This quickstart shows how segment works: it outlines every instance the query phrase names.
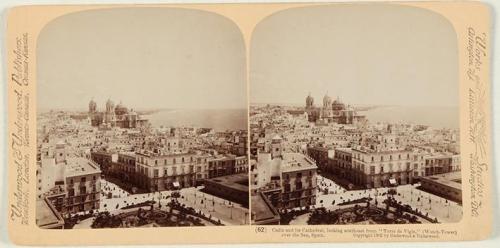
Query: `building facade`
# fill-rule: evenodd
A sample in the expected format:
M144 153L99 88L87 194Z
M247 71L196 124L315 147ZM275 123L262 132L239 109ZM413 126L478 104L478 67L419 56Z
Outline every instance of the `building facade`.
M318 167L313 159L301 153L288 153L284 152L282 139L278 136L273 137L268 151L260 152L257 160L251 175L251 183L253 190L252 195L262 194L276 209L290 209L308 207L316 204L316 192L317 188L316 181ZM257 220L260 217L256 216Z
M347 106L338 98L334 101L326 94L323 99L323 103L322 107L314 107L314 98L310 94L306 97L306 101L305 112L307 113L309 121L322 125L329 123L346 124L356 124L365 122L366 118L362 115L360 115L355 111L353 107Z
M91 125L96 127L103 126L111 127L130 128L137 128L143 126L148 123L146 119L142 119L140 115L130 108L130 110L121 103L115 106L114 102L109 99L106 101L105 111L100 113L97 109L97 104L93 99L89 103L89 109L88 114Z
M352 148L352 182L355 184L362 185L368 188L374 188L409 184L413 183L413 169L411 165L412 160L411 159L412 152L407 150L387 150L383 151L359 148Z

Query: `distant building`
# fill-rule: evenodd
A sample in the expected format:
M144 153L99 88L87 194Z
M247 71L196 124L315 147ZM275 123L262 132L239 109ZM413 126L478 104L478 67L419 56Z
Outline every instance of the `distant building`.
M89 116L91 125L98 127L102 125L110 127L131 128L137 128L143 126L147 123L147 119L141 119L140 115L134 111L129 109L123 105L121 103L115 106L113 102L109 98L106 103L106 108L104 112L99 112L97 109L97 104L92 99L89 103L89 107L88 116Z
M232 155L221 155L216 157L209 159L208 164L208 177L211 178L218 177L222 176L248 172L248 158L245 156L239 156L239 157Z
M439 174L452 172L461 170L460 161L460 154L454 154L447 152L438 152L425 157L425 176L427 176Z
M367 188L374 188L409 184L413 183L413 169L411 165L412 160L411 159L412 152L407 150L375 150L364 148L352 148L352 165L349 174L350 179L354 184L361 185Z
M152 192L157 191L169 190L195 186L196 184L196 166L202 166L206 165L206 161L197 161L194 153L182 153L178 154L170 153L155 153L147 151L142 152L136 152L136 169L135 173L138 186Z
M197 186L205 183L206 179L244 173L248 173L248 160L246 156L237 156L229 154L225 155L214 155L203 152L186 151L184 152L167 152L160 150L153 151L149 150L143 150L134 152L126 152L118 153L116 160L102 152L97 153L93 153L93 158L99 161L98 163L105 163L106 170L106 174L128 182L138 187L152 192L156 191L171 190Z
M99 166L104 175L108 174L109 169L110 170L113 163L117 162L118 158L118 153L113 151L97 150L91 150L90 155L92 161L96 162Z
M332 101L330 97L326 94L323 99L323 104L322 108L314 106L314 100L310 94L306 97L306 103L305 112L307 113L309 121L318 123L320 125L324 125L328 123L347 124L354 124L361 123L365 121L365 116L359 115L351 106L347 106L338 99Z
M352 157L353 153L351 148L335 148L333 158L328 160L328 171L336 175L349 180L354 182L356 173L353 167L353 162Z
M333 167L332 169L330 166L329 160L334 157L334 149L330 148L331 147L313 146L308 146L307 149L307 153L311 158L315 160L316 163L320 170L327 172L332 172Z

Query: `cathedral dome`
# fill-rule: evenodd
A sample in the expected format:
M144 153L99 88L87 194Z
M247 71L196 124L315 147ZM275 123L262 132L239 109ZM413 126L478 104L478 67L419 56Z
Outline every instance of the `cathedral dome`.
M128 109L120 102L115 108L115 113L116 115L120 115L127 114L128 113Z
M333 100L332 108L335 110L345 110L346 108L345 104L341 102L339 98L337 98L334 102Z

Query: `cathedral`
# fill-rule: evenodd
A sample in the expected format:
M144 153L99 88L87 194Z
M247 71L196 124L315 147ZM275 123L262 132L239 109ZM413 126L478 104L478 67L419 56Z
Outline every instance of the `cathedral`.
M324 95L322 107L315 107L314 102L314 98L309 94L306 98L306 104L305 111L307 114L309 122L314 122L320 124L334 123L341 124L354 124L366 121L365 120L365 116L359 115L357 113L352 106L347 106L341 102L339 98L333 101L327 94Z
M101 127L103 126L106 127L135 128L140 127L147 123L147 119L141 119L140 115L131 109L130 110L121 103L115 106L113 102L109 98L106 103L106 108L104 112L97 111L97 104L93 99L89 103L89 110L88 115L92 126Z

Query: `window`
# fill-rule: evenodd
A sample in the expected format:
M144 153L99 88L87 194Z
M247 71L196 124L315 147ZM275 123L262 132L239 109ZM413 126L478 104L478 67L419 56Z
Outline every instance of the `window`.
M284 191L286 192L290 192L290 184L285 184L284 187Z
M82 195L86 194L86 188L87 187L83 186L81 187L80 188L80 195Z
M303 182L300 181L296 182L295 186L296 190L301 190L302 188L302 183Z

